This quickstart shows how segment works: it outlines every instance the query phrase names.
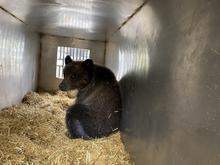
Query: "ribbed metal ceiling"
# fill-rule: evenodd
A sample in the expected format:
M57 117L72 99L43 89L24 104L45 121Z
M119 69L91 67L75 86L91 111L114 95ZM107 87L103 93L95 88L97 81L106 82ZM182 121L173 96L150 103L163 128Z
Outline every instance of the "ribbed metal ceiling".
M4 0L0 0L0 6L24 22L29 26L36 31L49 34L63 36L74 37L88 39L101 40L105 40L108 35L112 34L128 17L134 13L137 8L142 5L144 0L18 0L12 0L8 1Z

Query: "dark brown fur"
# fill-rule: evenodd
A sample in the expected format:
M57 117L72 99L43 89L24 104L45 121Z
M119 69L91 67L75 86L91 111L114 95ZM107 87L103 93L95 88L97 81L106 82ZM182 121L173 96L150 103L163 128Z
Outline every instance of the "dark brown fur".
M73 62L68 55L65 60L66 65L64 69L64 79L60 85L60 89L64 91L68 90L77 89L79 91L77 96L76 103L67 110L66 117L66 124L69 134L71 138L76 138L81 137L87 139L91 137L100 137L107 136L119 128L121 109L121 105L120 92L118 83L115 78L114 74L108 69L104 67L93 64L93 60L87 60L83 62Z

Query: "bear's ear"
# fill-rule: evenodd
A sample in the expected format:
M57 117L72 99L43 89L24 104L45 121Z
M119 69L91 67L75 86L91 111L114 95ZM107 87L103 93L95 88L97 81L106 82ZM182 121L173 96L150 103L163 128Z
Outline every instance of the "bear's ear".
M92 69L93 67L93 60L89 59L86 60L82 63L83 67L87 68L88 69Z
M66 56L65 61L65 65L71 62L72 62L72 60L70 56L68 56L70 55Z

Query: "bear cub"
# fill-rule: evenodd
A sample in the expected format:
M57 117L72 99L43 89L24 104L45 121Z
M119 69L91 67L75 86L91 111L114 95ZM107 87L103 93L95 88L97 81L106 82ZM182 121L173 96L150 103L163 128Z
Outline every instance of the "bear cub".
M69 107L66 113L65 121L68 132L68 136L71 138L81 138L85 139L98 138L102 137L107 136L119 129L120 125L121 107L121 102L120 91L118 83L113 73L108 68L104 67L94 64L92 60L88 59L82 62L76 62L71 59L69 55L65 59L65 66L63 71L64 75L64 79L59 86L60 90L65 91L76 89L78 89L78 92L75 104Z

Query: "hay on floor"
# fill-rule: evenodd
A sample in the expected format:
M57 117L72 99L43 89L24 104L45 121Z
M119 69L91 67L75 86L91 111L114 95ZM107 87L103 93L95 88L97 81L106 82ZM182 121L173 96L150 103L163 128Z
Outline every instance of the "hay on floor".
M10 164L14 165L19 164L37 164L72 165L78 164L87 165L106 165L116 165L122 164L120 165L132 164L128 154L125 150L121 140L119 132L105 138L86 141L81 139L70 139L65 136L66 129L64 123L65 110L69 105L73 104L74 100L73 95L61 92L56 92L55 94L30 92L23 98L23 103L4 109L0 112L0 137L1 141L0 146L0 164Z

